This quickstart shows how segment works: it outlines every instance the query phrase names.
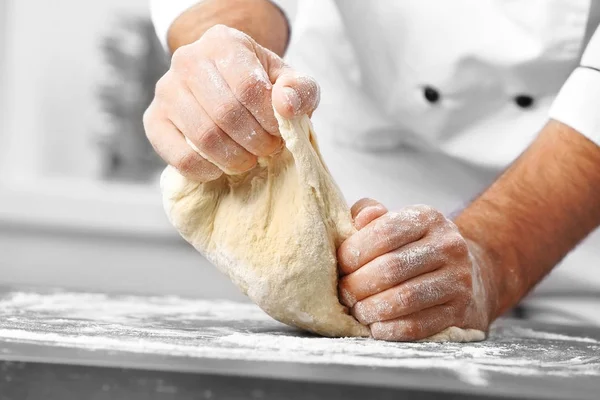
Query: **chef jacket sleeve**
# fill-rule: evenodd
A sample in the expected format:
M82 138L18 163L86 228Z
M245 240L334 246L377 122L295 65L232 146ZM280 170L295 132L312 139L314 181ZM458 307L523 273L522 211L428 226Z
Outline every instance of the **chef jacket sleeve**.
M582 57L580 65L570 76L561 89L550 110L550 117L571 127L587 137L600 146L600 28L597 28Z
M168 31L173 22L185 11L196 4L200 3L203 0L150 0L150 6L151 16L155 29L157 35L164 49L168 49L167 42L167 37ZM273 3L280 8L288 20L288 26L291 26L291 23L295 18L298 0L272 0Z

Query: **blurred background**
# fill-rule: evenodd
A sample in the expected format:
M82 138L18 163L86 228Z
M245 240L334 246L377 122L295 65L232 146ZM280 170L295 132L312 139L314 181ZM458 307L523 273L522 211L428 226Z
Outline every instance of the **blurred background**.
M145 139L141 116L152 99L155 82L168 68L168 60L156 38L150 20L147 0L84 2L76 0L0 0L0 285L41 285L101 291L167 294L244 299L226 278L181 240L165 218L157 179L164 166Z

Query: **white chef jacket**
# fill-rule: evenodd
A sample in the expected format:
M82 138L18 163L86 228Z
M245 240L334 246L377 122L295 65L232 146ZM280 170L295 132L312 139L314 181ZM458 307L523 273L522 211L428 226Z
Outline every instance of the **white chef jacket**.
M430 204L448 213L459 210L479 193L530 144L549 117L567 124L600 145L600 31L590 40L600 21L600 0L416 0L408 1L386 0L273 0L288 17L293 32L286 60L300 71L312 74L322 86L322 102L313 118L323 154L329 167L350 202L364 196L376 198L392 209L416 203ZM600 232L596 232L566 258L526 301L533 318L559 321L600 323ZM152 15L158 36L165 43L168 29L176 17L198 0L152 0Z

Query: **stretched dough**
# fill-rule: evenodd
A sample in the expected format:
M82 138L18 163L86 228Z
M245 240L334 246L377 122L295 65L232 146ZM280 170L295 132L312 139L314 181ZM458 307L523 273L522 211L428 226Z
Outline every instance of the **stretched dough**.
M215 181L201 184L187 180L170 166L164 171L161 180L165 209L171 221L185 239L229 277L246 294L267 313L278 321L326 336L369 336L369 330L353 318L339 302L337 294L337 269L336 248L354 231L348 207L322 160L315 141L310 121L307 116L293 120L285 120L277 116L286 148L281 153L259 160L259 165L248 173L232 176L225 175Z
M355 231L347 204L321 158L310 120L307 116L292 120L284 119L276 114L285 147L279 154L260 159L257 167L242 175L225 175L214 181L202 184L187 180L171 167L167 167L161 177L164 207L170 220L184 238L231 279L236 285L269 315L280 322L322 335L334 337L355 336L369 336L369 329L356 321L338 301L336 248ZM445 335L447 330L430 339L435 340L460 340L455 327L450 335Z

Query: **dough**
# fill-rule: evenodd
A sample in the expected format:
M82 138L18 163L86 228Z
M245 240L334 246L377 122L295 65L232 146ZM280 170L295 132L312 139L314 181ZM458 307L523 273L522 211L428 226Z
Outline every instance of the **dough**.
M286 146L282 152L271 157L260 159L257 167L245 174L232 176L224 175L216 181L200 184L187 180L171 167L167 167L161 178L164 206L171 221L184 238L231 279L235 284L269 315L278 321L325 336L369 336L369 330L348 314L346 308L338 301L336 248L354 231L348 207L321 158L309 118L305 116L294 120L285 120L277 115L281 134Z
M486 334L482 331L474 329L464 329L452 326L440 332L420 341L425 342L471 342L482 341L486 339Z
M276 114L285 147L279 154L260 159L257 167L242 175L224 175L216 181L202 184L187 180L171 167L167 167L161 177L164 207L170 220L184 238L231 279L246 295L272 317L281 322L325 336L337 337L352 336L369 336L369 330L348 314L346 307L339 303L337 285L338 281L336 248L355 231L349 209L320 155L310 120L306 116L289 121ZM483 340L480 336L452 327L430 338L437 341L458 341Z

